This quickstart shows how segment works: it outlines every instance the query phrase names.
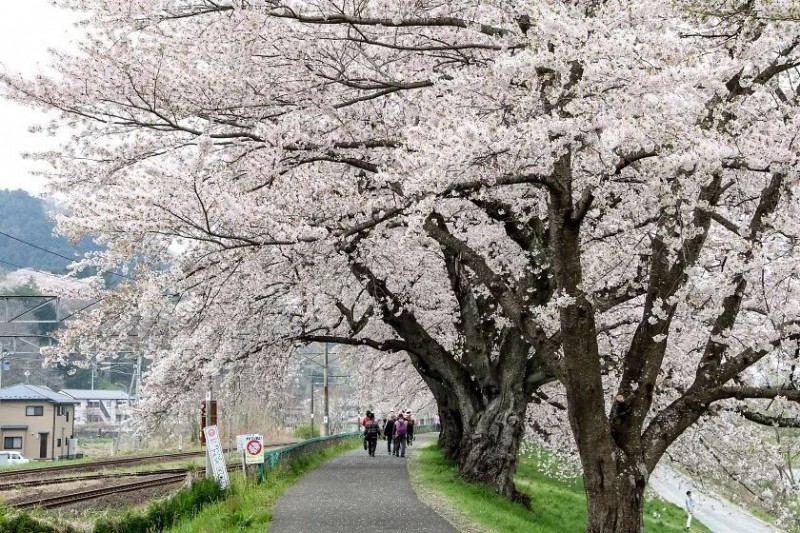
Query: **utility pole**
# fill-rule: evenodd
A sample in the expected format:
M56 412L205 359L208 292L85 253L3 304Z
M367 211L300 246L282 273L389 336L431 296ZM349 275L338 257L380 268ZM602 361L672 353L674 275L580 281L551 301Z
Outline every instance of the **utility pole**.
M212 406L213 384L212 382L209 382L208 392L206 396L206 426L210 426L212 418ZM209 450L207 442L206 445L206 478L211 479L212 475L213 475Z
M311 379L311 437L314 438L314 414L315 416L314 409L314 386L315 384L314 377L312 374Z
M1 347L0 349L0 390L2 387L2 378L3 368L5 364L4 360L5 356L5 352Z
M138 399L140 394L141 381L142 371L142 363L143 357L141 353L139 353L137 359L137 364L135 373L136 379L136 391L135 398Z
M329 373L329 359L328 344L326 341L324 344L323 391L324 399L324 410L322 430L322 436L329 436L329 385L328 381Z

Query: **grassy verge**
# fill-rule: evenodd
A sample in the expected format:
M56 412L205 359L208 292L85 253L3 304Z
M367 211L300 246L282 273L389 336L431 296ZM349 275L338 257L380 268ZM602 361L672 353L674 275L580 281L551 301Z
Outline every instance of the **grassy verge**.
M457 476L455 465L443 457L436 445L421 450L412 470L412 478L424 493L438 495L438 501L431 502L422 496L423 501L434 506L455 523L459 531L510 533L568 533L585 531L586 517L586 503L581 479L563 480L548 476L546 466L541 464L534 458L521 458L516 480L519 489L531 496L533 511L528 510L501 497L482 487L465 482ZM645 528L648 533L677 533L684 530L685 515L678 507L661 500L649 500L645 508ZM711 533L708 529L695 520L691 530L696 533Z
M360 445L361 440L353 439L339 444L318 453L294 460L288 468L270 472L266 483L258 485L244 479L239 474L231 477L231 493L226 499L206 507L192 519L181 523L168 530L171 533L206 533L210 531L217 533L265 533L269 528L275 506L280 496L306 473L331 458L347 451L355 449Z

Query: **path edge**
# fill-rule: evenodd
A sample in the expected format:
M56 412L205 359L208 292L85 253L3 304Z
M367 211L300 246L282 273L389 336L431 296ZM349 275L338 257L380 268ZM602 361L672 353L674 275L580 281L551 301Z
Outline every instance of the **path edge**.
M471 520L466 514L446 498L425 485L421 478L421 463L418 452L435 444L435 439L427 439L425 443L420 442L420 446L409 447L407 454L407 468L412 489L421 503L428 507L448 522L460 533L493 533L487 529Z

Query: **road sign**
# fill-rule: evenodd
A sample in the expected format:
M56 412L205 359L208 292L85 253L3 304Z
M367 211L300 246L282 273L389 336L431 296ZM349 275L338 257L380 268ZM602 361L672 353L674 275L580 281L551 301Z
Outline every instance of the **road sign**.
M226 463L218 430L216 425L204 427L204 433L206 441L207 450L207 454L211 464L213 474L223 489L229 487L229 482Z
M245 435L245 443L244 447L245 459L246 464L264 464L263 443L263 436L257 434Z

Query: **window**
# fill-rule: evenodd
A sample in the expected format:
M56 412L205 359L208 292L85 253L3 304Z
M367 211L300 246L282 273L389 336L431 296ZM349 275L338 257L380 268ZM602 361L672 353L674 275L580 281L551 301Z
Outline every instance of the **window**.
M43 416L43 406L26 406L26 416Z
M4 437L4 449L22 449L22 437Z
M56 448L57 447L59 447L59 449L62 445L62 440L61 438L57 438Z
M66 422L69 422L70 415L69 410L66 410Z

